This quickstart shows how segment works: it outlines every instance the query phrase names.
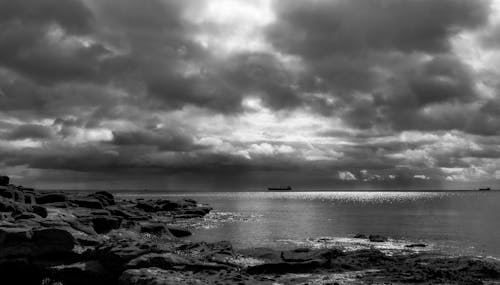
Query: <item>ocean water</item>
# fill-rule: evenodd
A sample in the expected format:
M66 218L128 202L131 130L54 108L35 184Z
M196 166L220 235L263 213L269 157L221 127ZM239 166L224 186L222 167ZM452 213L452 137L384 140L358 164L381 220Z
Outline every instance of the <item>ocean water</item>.
M192 198L202 203L210 204L215 210L206 217L198 221L194 227L194 235L190 238L195 241L211 241L230 240L237 248L260 247L288 248L300 246L311 247L341 246L350 249L374 246L389 251L405 251L407 243L428 243L426 248L420 249L442 252L449 254L486 256L500 258L500 192L455 191L457 192L229 192L216 192L136 194L128 194L124 196L138 196L161 197L169 199ZM380 234L390 238L389 242L375 243L352 238L356 233L373 234Z

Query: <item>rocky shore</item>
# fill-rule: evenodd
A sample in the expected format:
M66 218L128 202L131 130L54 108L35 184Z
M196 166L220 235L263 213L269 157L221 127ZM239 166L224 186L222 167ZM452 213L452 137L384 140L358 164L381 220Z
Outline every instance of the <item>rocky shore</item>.
M222 241L216 243L190 242L184 238L192 233L182 226L207 215L213 208L189 199L174 201L163 199L148 200L142 199L130 200L118 198L106 191L90 193L60 192L45 192L10 184L8 177L0 177L0 284L66 284L112 284L130 285L135 284L161 285L172 284L500 284L500 263L495 260L473 257L454 257L430 253L415 252L410 254L389 255L375 249L349 251L339 248L312 249L305 248L283 251L265 248L235 250L229 242ZM358 238L366 238L373 242L383 241L385 237L359 235ZM426 245L416 244L407 247L420 247Z

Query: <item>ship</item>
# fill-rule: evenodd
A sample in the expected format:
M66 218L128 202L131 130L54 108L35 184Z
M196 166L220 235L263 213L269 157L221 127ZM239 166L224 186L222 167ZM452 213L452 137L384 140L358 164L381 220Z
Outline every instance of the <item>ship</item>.
M492 189L488 187L486 188L479 188L478 191L489 191Z
M270 191L291 191L292 189L292 187L290 186L286 186L288 187L271 187L267 188L269 192Z

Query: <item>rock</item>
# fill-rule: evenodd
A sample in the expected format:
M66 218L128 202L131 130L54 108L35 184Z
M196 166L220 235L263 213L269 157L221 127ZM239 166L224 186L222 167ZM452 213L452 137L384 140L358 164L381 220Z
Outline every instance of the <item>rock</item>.
M159 207L159 208L164 211L172 211L180 208L182 206L178 203L167 200L160 200L155 203L160 206Z
M14 201L22 203L25 203L25 198L24 193L18 190L14 190L12 191L13 193L13 197Z
M32 208L33 213L37 214L38 215L43 218L46 218L48 214L47 209L44 207L37 205L33 205Z
M111 215L110 211L106 210L102 209L104 210L96 210L91 212L91 215L98 216L109 216Z
M15 225L6 223L2 223L0 227L0 248L3 250L0 250L0 258L15 256L21 256L30 255L32 251L30 245L32 234L32 232L30 228Z
M99 234L106 233L114 229L119 229L122 221L123 220L119 217L113 216L96 216L92 218L93 227L95 231Z
M185 229L178 227L169 226L167 227L171 234L176 237L184 237L192 235L192 233L186 229Z
M153 212L157 211L157 210L156 206L152 203L143 201L138 201L136 205L137 208L147 212Z
M1 186L5 186L9 185L10 179L8 176L0 176L0 184Z
M36 197L36 203L39 204L55 203L60 202L65 202L67 199L66 195L61 193L50 193L48 194L43 194Z
M93 209L103 209L103 205L100 200L99 200L95 198L88 197L84 198L74 198L69 200L70 202L75 204L81 207Z
M76 243L72 235L68 232L64 230L55 228L44 228L32 229L28 227L22 227L18 226L12 227L5 224L0 226L0 248L2 249L0 252L0 258L4 257L23 256L38 256L48 254L70 253Z
M172 253L150 253L138 257L132 260L127 264L127 268L137 268L154 267L158 267L163 269L167 269L171 268L175 266L185 266L191 263L188 259L179 255Z
M258 265L248 267L246 272L250 274L273 274L296 273L302 273L309 272L316 269L323 267L326 263L325 261L321 260L309 260L311 261L297 262L286 262L270 263L266 263Z
M71 205L67 202L55 202L51 203L44 203L44 206L48 207L59 208L67 208Z
M119 284L122 285L192 285L217 284L221 283L208 282L208 280L196 278L191 274L183 272L177 272L169 270L165 270L157 268L151 267L153 268L130 269L123 272L119 279Z
M140 256L130 261L126 266L128 268L136 268L157 267L163 269L171 269L175 268L177 270L217 270L228 269L229 266L221 264L211 262L207 262L195 260L173 253L168 252L166 253L151 253Z
M290 250L292 251L283 251L281 254L281 258L283 261L290 262L302 262L311 260L315 258L315 255L310 250L304 251Z
M264 260L268 262L277 262L281 261L281 252L274 249L267 248L261 247L257 247L259 248L254 248L239 250L238 253L242 254L242 255Z
M364 234L359 233L355 235L354 238L361 239L367 239L368 237Z
M35 204L36 202L35 195L31 194L29 194L25 193L24 198L25 196L24 201L24 203L28 204L32 205L30 204Z
M26 258L8 258L0 261L0 267L1 285L40 285L45 273L43 269Z
M189 209L177 211L178 214L183 215L192 215L196 217L202 217L206 215L207 214L206 209L202 208L197 208L193 209Z
M427 247L427 244L421 243L415 243L411 244L405 245L405 247L410 248L420 247L424 248L422 247Z
M115 284L114 277L99 261L93 260L89 260L91 261L80 262L67 265L62 265L54 266L49 269L51 280L56 281L62 282L63 284L80 285L84 285L91 284L95 285L106 284Z
M117 207L118 206L111 206L106 209L113 215L121 217L127 220L148 220L149 216L145 215L142 211L136 209L130 208L125 209Z
M16 220L29 219L35 220L41 217L37 215L38 214L28 212L24 212L19 214L18 214L14 216L15 221Z
M95 255L100 262L106 267L116 273L122 272L125 268L125 265L130 261L135 258L148 253L159 252L157 245L153 244L137 242L125 241L121 241L117 242L110 243L97 247L95 251Z
M94 193L89 195L89 197L93 197L101 201L102 204L106 206L115 205L115 203L114 196L110 193L106 191L98 191Z
M14 200L4 199L0 198L0 212L11 212L14 214L18 214L31 211L31 209L29 206L13 201Z
M103 244L103 241L100 239L95 237L89 236L84 236L76 238L77 243L82 246L93 246L91 247L99 246Z
M73 236L67 231L62 229L56 228L43 228L41 229L34 229L33 232L32 240L36 247L38 247L38 254L44 254L51 253L49 254L70 252L73 248L76 242Z
M14 199L14 194L12 190L3 190L5 191L0 191L0 197L3 197L9 199Z
M168 230L164 224L158 223L145 223L140 226L140 232L142 233L161 234L168 232Z
M101 195L105 196L108 199L114 201L114 197L110 192L104 191L98 191L93 194Z
M368 237L371 242L385 242L389 239L387 237L380 235L369 235L369 237Z

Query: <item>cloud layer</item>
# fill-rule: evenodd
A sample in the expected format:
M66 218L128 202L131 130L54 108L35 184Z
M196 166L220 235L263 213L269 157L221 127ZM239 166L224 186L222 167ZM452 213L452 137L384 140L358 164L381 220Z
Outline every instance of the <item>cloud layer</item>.
M262 189L271 185L293 185L297 188L320 189L476 188L481 185L500 186L500 93L499 49L500 2L483 0L404 1L326 0L294 1L262 0L194 1L154 0L148 1L46 0L12 1L0 0L0 171L13 176L14 181L46 188L92 188L221 189L237 190Z

